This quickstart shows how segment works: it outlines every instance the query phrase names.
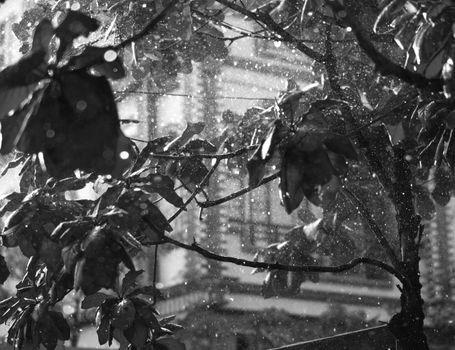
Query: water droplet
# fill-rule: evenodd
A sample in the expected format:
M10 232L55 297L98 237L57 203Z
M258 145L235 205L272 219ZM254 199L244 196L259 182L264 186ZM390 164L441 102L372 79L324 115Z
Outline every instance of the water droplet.
M117 57L117 53L113 50L108 50L104 53L103 57L106 62L111 62L115 61Z

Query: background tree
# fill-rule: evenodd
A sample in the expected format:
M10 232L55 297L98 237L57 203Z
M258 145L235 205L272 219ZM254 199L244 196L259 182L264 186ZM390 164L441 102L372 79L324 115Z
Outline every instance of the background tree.
M265 1L248 5L228 0L182 2L173 0L150 3L133 2L85 1L83 7L64 9L59 2L44 2L28 13L34 37L20 25L14 29L23 42L24 58L0 73L2 153L19 152L9 167L22 166L21 193L10 194L2 213L11 212L2 237L4 247L17 247L30 259L25 276L17 287L17 295L2 302L1 322L13 319L8 341L20 349L25 344L53 349L58 340L69 339L69 330L61 314L53 308L72 288L84 291L83 308L98 307L96 324L101 345L115 338L136 348L181 349L184 344L165 336L178 328L167 319L158 320L153 306L159 292L153 287L136 287L137 272L130 257L144 245L174 244L212 259L268 270L264 286L265 294L281 293L285 275L292 274L287 288L292 290L304 279L317 280L317 273L346 271L364 263L392 274L400 283L401 311L392 317L388 326L404 349L429 349L423 329L424 314L419 277L419 250L425 230L422 219L431 218L435 202L443 206L449 201L453 185L454 144L453 134L453 3L447 2L393 0L358 2L346 0ZM291 85L270 109L250 111L255 120L274 120L261 130L249 122L232 126L230 131L211 141L195 138L205 125L191 122L179 137L153 139L140 151L121 131L114 96L108 79L121 79L130 71L136 84L147 73L157 86L170 87L177 72L190 72L191 62L199 60L216 45L218 52L225 50L225 42L248 36L283 42L315 61L312 68L324 83L322 92L306 93ZM185 244L169 237L172 222L194 200L202 209L221 204L276 178L280 178L281 200L288 214L297 209L304 198L324 210L324 217L289 234L286 242L272 246L254 262L215 254L196 244ZM247 163L240 159L236 164L248 170L250 187L221 199L204 198L204 189L223 158L230 160L250 152ZM364 249L365 256L353 257L345 253L358 249L352 237L352 219L346 213L346 198L360 214L366 234L373 236L388 258L380 260ZM259 32L245 32L222 20L223 10L230 9L258 23ZM392 209L396 223L384 228L371 213L365 203L377 201ZM68 200L64 192L82 188L93 182L99 190L97 200ZM340 260L340 266L317 265L310 247L319 247ZM155 192L179 209L167 220L153 201ZM121 262L129 269L120 288L115 288ZM240 31L238 38L223 38L219 26ZM252 130L257 146L245 146L245 130ZM101 29L103 35L79 44L77 40ZM371 179L368 186L377 190L364 193L365 184L358 181L363 176ZM175 180L181 183L187 193L175 193ZM54 25L48 20L57 11L63 11ZM330 236L341 245L315 244L321 241L330 242ZM101 287L117 291L109 295L99 291ZM133 63L125 69L123 60L129 57ZM89 7L92 16L77 11ZM269 175L270 164L280 169ZM144 19L131 21L137 13Z

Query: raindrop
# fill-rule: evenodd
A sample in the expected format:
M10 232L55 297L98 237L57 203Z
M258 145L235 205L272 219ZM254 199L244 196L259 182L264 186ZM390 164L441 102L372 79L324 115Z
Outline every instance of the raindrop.
M117 58L117 53L113 50L108 50L104 53L103 57L106 62L112 62L116 60Z
M121 159L125 160L129 158L130 155L129 152L125 151L121 151L119 155Z
M75 2L71 5L70 9L73 11L79 11L81 7L81 6L79 2Z

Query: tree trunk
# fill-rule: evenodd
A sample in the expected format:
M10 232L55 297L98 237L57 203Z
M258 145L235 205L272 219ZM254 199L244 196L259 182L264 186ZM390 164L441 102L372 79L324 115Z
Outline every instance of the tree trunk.
M412 189L412 175L406 157L406 153L404 149L398 146L394 146L394 175L396 180L393 185L392 197L397 213L398 231L400 240L401 252L401 270L407 281L407 285L403 285L401 297L401 311L392 318L389 324L390 329L399 342L402 350L427 350L429 349L423 327L424 323L423 300L421 294L421 289L419 267L419 250L423 229L420 216L416 214Z

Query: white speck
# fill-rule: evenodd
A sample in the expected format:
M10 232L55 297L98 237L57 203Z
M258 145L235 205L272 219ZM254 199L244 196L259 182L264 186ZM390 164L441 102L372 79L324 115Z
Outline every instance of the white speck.
M103 57L106 62L111 62L115 61L117 57L117 53L113 50L108 50L104 53Z

